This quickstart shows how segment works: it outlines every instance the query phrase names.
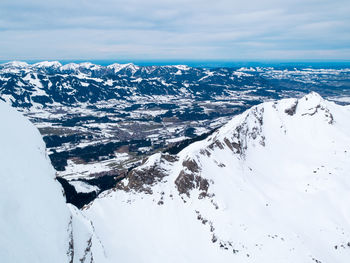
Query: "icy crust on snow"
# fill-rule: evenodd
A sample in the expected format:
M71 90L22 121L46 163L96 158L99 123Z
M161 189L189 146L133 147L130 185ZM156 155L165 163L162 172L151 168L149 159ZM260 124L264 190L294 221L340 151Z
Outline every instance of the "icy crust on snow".
M0 119L2 124L0 132L0 177L1 181L0 202L0 256L1 262L89 262L93 255L92 248L85 252L89 246L88 241L94 242L96 238L93 233L92 228L86 221L83 223L82 215L72 209L73 213L67 208L61 186L55 180L55 172L45 152L45 146L38 130L20 114L4 103L0 101ZM103 255L101 248L94 248L97 255Z
M164 154L156 154L138 168L125 180L120 182L116 189L97 198L84 212L93 221L95 228L105 247L107 256L111 261L119 259L125 262L164 262L165 257L167 262L344 262L350 261L350 212L347 198L350 187L350 107L340 106L324 100L314 92L300 99L289 99L261 104L235 117L231 121L205 140L192 144L175 156ZM124 242L132 237L132 242ZM140 185L140 178L145 184Z

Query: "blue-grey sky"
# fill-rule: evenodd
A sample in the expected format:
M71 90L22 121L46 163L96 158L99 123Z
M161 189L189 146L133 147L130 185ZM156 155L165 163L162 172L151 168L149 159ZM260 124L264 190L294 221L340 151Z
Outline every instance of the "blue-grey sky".
M43 59L76 60L84 59L137 60L251 60L350 60L350 0L217 0L213 1L203 0L53 0L0 0L0 60L39 60Z

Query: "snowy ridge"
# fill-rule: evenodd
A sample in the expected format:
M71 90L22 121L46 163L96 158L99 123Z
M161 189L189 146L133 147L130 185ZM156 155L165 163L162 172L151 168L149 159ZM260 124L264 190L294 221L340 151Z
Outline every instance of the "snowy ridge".
M350 258L350 214L346 198L350 185L350 128L349 124L350 110L349 106L340 106L322 99L317 93L311 93L300 99L288 99L260 104L237 116L205 140L192 144L176 155L157 154L149 158L144 164L131 172L126 180L121 181L113 192L106 193L84 209L85 213L93 222L111 260L120 259L125 262L164 262L165 257L170 262L347 262ZM131 236L138 236L131 242L124 242ZM132 253L136 247L139 253Z
M132 63L122 64L115 63L113 64L112 64L106 67L109 69L111 69L115 72L113 73L116 73L122 70L123 69L127 69L134 73L140 68Z
M328 98L344 104L348 103L349 96L347 87L350 73L350 69L346 68L338 69L317 69L303 68L299 69L257 68L197 68L184 65L152 66L138 66L131 63L123 64L114 63L108 66L97 65L90 62L62 64L57 61L46 61L33 64L15 61L0 65L0 99L21 110L40 110L59 106L80 107L89 104L114 100L125 100L139 98L156 100L159 96L168 101L182 99L191 100L216 100L234 101L238 103L251 101L255 104L272 98L276 99L294 96L310 92L310 86L305 84L312 84L312 90L319 92ZM279 85L279 82L291 82L292 88L288 85ZM271 86L267 80L271 80L275 84Z
M0 194L0 257L2 262L49 262L66 263L101 262L96 260L104 258L103 250L90 221L85 217L74 207L66 205L61 186L55 180L55 172L46 154L44 143L37 129L20 114L4 103L0 101L0 118L2 125L0 133L0 176L2 187Z
M42 62L36 63L31 66L34 68L50 68L57 69L63 66L62 65L60 62L56 61L44 61Z
M12 61L2 64L0 64L0 68L6 69L10 72L17 72L20 70L49 70L47 69L55 70L58 72L74 72L87 70L96 71L104 69L109 69L116 73L122 70L129 70L132 74L140 69L140 67L132 63L121 64L117 63L112 64L104 67L104 66L97 65L90 62L74 63L70 63L63 65L57 61L44 61L33 64L29 64L25 62L17 61ZM167 68L172 68L182 70L189 70L190 68L185 65L176 65L172 66L161 66Z

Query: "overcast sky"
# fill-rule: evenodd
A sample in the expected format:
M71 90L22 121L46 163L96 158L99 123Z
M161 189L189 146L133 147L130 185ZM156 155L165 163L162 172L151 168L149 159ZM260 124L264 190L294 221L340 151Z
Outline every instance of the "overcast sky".
M161 0L0 0L0 60L39 60L43 59L74 60L102 59L117 60L204 60L209 59L214 60L350 60L350 0L344 0Z

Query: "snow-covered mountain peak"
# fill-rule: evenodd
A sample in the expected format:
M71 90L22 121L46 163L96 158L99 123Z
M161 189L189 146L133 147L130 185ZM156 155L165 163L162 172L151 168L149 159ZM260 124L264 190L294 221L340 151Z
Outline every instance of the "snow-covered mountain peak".
M225 125L216 131L204 141L197 142L184 149L178 156L183 156L187 155L192 156L205 153L209 155L215 148L220 150L229 148L234 155L238 158L244 158L248 148L253 149L257 147L265 147L278 133L282 136L281 140L293 136L300 136L301 141L306 135L310 134L310 140L312 140L314 131L319 130L325 131L332 130L338 130L338 127L331 127L339 120L342 131L345 128L341 125L345 123L343 114L347 107L341 107L332 102L326 101L317 93L312 92L298 99L293 98L267 102L261 104L253 107L241 114L234 117ZM336 113L334 116L333 111Z
M34 69L35 68L40 68L38 69L45 68L50 68L57 69L61 67L63 65L60 62L56 61L42 61L44 62L40 62L33 64Z
M0 68L3 72L10 73L16 73L14 74L21 72L21 71L25 71L29 68L29 64L25 63L27 62L17 61L10 61L12 62L3 63L5 64L0 64Z
M96 65L90 62L81 62L83 63L79 63L79 66L83 68L87 68L87 69L95 66Z
M10 61L12 62L8 62L3 64L2 65L7 68L8 67L21 68L25 68L29 66L29 64L25 62L19 61Z
M319 94L315 92L312 92L308 94L299 99L295 100L295 101L297 104L296 109L298 109L298 111L300 114L303 110L308 109L315 108L319 106L326 106L326 105L328 102L323 99ZM285 101L288 102L288 100Z
M112 64L106 67L110 69L111 69L116 73L124 69L128 69L129 70L133 73L134 73L140 68L132 63L123 64L115 63L113 64Z
M66 71L74 71L78 69L79 68L79 64L75 63L68 63L70 64L66 64L61 67L61 70Z
M299 100L311 101L313 100L320 101L324 101L324 99L316 92L313 91L308 94L304 96L300 99Z
M89 70L93 70L91 71L101 69L101 66L99 65L94 64L90 62L84 62L79 64L79 68L87 69Z
M137 262L140 258L129 252L132 246L121 242L131 235L139 237L131 245L138 247L144 261L163 262L165 255L172 262L198 262L203 261L228 262L232 261L243 262L346 262L350 257L350 232L348 203L344 198L347 194L350 183L348 172L350 168L350 127L348 123L350 109L324 100L316 92L299 99L288 99L263 103L237 116L206 139L191 144L176 155L160 154L153 155L141 166L131 171L128 177L117 185L116 189L96 199L84 212L92 218L98 233L102 233L106 249L127 261ZM160 246L158 254L148 253L156 245L153 240ZM134 226L124 231L126 224Z
M114 70L115 73L118 72L126 66L126 64L125 64L113 63L115 64L108 65L107 68L110 69Z

